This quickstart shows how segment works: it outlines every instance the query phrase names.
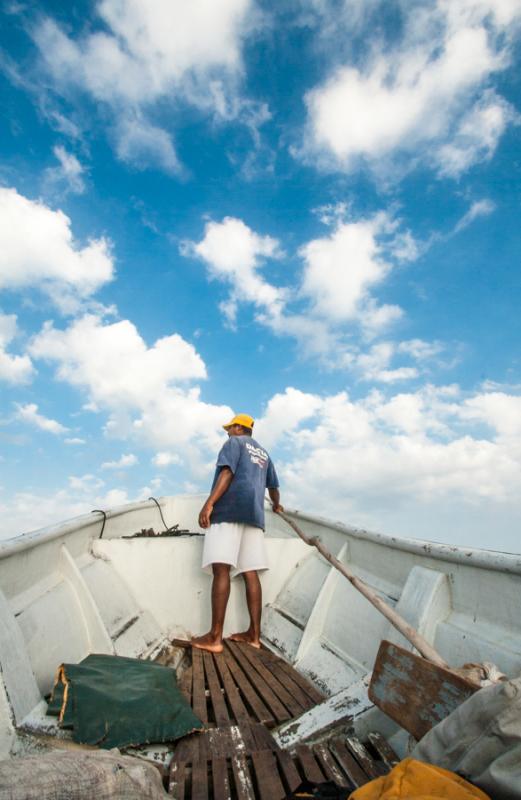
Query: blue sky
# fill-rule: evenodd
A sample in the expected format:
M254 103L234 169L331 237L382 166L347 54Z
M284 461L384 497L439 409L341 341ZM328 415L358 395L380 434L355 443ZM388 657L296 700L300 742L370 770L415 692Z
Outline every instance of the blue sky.
M277 4L252 0L103 0L99 3L3 2L0 26L0 390L0 505L4 538L90 510L144 497L206 490L223 434L220 426L234 412L248 412L257 419L256 434L275 459L286 505L388 533L518 552L521 510L520 237L521 5L518 0L437 0L405 3L370 0L293 0Z

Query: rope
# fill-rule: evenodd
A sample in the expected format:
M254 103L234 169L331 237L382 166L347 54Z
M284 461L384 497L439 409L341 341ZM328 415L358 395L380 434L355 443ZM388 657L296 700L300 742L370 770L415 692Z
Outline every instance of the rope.
M102 538L106 522L107 517L105 511L97 509L98 510L94 510L90 513L101 513L103 516L103 521L101 531L99 537L100 540Z
M176 536L196 536L205 535L198 532L191 532L187 530L179 530L179 524L175 524L170 527L168 527L163 515L161 507L157 499L153 497L149 497L148 499L154 502L158 509L165 529L162 533L171 535Z

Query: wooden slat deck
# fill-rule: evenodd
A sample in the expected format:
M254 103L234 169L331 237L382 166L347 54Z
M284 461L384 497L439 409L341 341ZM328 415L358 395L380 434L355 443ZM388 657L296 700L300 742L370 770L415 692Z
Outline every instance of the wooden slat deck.
M318 783L333 781L350 792L389 770L384 763L371 756L370 775L364 770L368 768L367 755L363 762L358 760L358 746L355 751L342 739L313 746L299 745L293 755L278 748L274 740L257 745L253 737L249 747L244 746L244 737L231 737L225 746L220 742L219 752L187 761L174 759L170 769L169 794L177 800L221 800L232 798L246 798L250 800L282 800L293 791L304 781ZM348 740L353 746L353 736Z
M349 791L388 771L397 758L385 740L377 735L370 740L369 751L354 735L314 746L299 745L294 754L281 750L273 738L269 729L282 722L295 718L324 699L320 692L293 668L268 650L256 650L243 643L226 642L224 654L214 655L192 648L192 664L185 671L180 681L182 690L195 712L206 725L202 732L185 737L177 743L170 769L168 793L178 800L282 800L306 780L317 782L332 780Z
M192 667L186 670L180 682L181 688L196 714L206 725L217 726L235 725L248 722L259 722L270 728L299 716L325 697L308 681L280 658L266 650L257 650L245 644L226 641L224 653L216 655L192 648Z

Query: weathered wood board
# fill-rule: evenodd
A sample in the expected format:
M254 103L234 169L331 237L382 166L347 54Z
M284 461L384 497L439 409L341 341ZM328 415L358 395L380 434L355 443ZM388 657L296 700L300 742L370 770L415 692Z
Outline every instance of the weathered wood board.
M392 719L419 740L434 726L448 715L479 688L475 685L449 670L438 666L396 645L384 640L381 644L377 656L369 689L369 699Z

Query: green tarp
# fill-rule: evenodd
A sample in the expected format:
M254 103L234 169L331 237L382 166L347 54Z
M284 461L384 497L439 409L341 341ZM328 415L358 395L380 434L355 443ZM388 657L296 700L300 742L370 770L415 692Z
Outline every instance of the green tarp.
M59 669L48 707L48 713L59 716L61 726L72 728L74 741L106 748L120 747L172 741L204 726L194 714L177 686L175 671L171 668L148 661L109 655L93 654L88 656L79 664L62 664Z

